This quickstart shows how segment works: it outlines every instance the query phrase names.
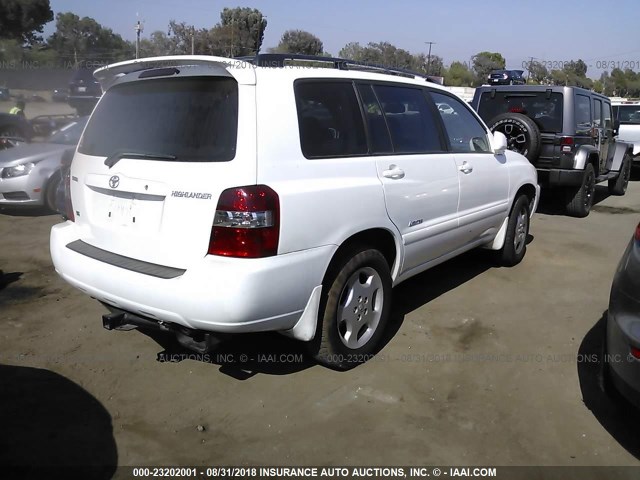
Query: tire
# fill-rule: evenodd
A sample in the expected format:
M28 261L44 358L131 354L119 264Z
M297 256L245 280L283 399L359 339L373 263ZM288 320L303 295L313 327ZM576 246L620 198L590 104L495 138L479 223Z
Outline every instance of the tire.
M496 116L488 123L489 129L493 132L498 131L502 133L506 136L507 140L508 149L524 155L530 161L535 161L540 153L541 147L541 138L540 131L535 122L525 115L517 113L505 113Z
M525 255L530 222L530 203L527 195L520 195L515 201L512 208L507 225L507 229L504 246L498 253L498 261L500 265L507 267L514 266L521 262Z
M625 155L619 175L614 179L610 179L608 182L608 190L611 195L619 196L623 196L626 192L631 174L631 168L632 160L629 155Z
M58 169L51 177L47 183L46 187L44 191L44 205L47 209L53 213L58 213L57 198L57 193L59 185L62 180L62 176L60 171Z
M592 164L587 164L585 168L582 183L578 188L571 188L566 190L566 208L567 214L574 217L581 218L588 216L589 213L593 204L595 189L595 171Z
M367 360L375 353L388 322L391 305L391 277L388 264L383 255L377 250L366 247L360 247L343 256L341 260L326 274L318 317L318 323L314 339L308 344L309 352L320 364L336 370L348 370Z

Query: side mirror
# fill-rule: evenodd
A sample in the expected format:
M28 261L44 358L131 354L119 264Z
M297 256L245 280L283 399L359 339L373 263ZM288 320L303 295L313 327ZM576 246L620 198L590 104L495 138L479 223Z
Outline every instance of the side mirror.
M618 119L614 119L613 124L613 132L614 136L617 136L619 134L620 124L620 120Z
M504 154L508 147L507 142L507 137L502 133L497 131L493 133L492 145L494 153L499 155Z

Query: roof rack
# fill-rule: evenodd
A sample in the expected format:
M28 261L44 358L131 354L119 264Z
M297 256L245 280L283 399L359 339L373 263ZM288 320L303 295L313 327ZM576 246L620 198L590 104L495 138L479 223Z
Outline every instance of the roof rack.
M253 56L234 57L237 59L245 61L259 67L284 67L286 61L296 61L332 64L334 69L345 70L351 70L370 71L411 78L422 78L431 83L442 84L441 77L432 76L423 74L406 69L390 67L377 64L356 61L342 58L295 54L288 54L260 54Z

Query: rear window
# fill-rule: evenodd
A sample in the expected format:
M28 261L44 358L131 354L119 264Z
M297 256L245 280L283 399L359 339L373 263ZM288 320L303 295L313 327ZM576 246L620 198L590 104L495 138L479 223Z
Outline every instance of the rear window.
M176 157L176 161L203 162L216 162L233 160L236 151L238 116L238 89L236 80L226 77L185 77L146 80L117 85L107 91L93 113L79 145L79 153L96 156L109 156L118 152L172 156Z
M521 113L531 118L542 132L553 133L558 133L562 131L563 94L559 93L536 92L518 93L496 91L493 99L490 92L482 93L477 112L486 123L490 123L493 118L500 114L507 113Z
M627 124L640 125L640 104L638 105L627 105L613 106L614 112L614 116L619 120L621 124Z

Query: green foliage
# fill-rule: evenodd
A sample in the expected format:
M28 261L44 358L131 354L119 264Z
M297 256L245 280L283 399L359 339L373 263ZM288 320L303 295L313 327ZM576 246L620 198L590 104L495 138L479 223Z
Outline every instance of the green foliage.
M93 63L108 63L133 57L132 44L123 40L120 35L116 34L110 29L102 26L92 18L88 17L81 18L70 12L56 14L56 31L48 38L48 45L57 52L59 60L79 66L84 62Z
M543 84L548 82L550 78L550 75L546 67L543 63L537 61L533 61L529 63L528 74L528 79L530 83L539 84Z
M428 57L424 54L420 54L414 55L406 50L398 48L387 42L375 43L371 42L366 46L362 46L356 42L346 44L340 51L338 55L340 57L367 63L375 64L393 68L398 68L407 69L426 74L428 72L433 75L437 75L443 73L443 63L442 58L436 55L431 55L430 63Z
M445 75L445 85L454 86L471 86L474 81L474 74L468 67L465 63L455 61L451 64L448 70Z
M32 44L38 42L42 38L35 33L42 33L44 25L53 19L53 13L51 9L49 0L0 0L0 39L10 39L18 41L21 44Z
M479 85L483 84L492 70L500 69L504 69L506 65L506 62L504 58L500 53L484 51L477 54L472 57L473 69L475 73L475 83Z
M230 50L230 56L240 56L253 55L260 52L263 41L264 35L267 25L267 20L259 10L246 7L239 7L235 8L224 8L221 13L221 23L213 29L219 28L214 36L223 37L231 37Z
M640 74L628 69L623 71L617 68L612 70L610 74L605 71L600 78L605 94L609 96L616 96L634 98L640 97Z
M324 51L323 43L318 37L308 32L301 30L289 30L284 32L278 45L273 51L277 53L288 53L309 55L322 56Z

